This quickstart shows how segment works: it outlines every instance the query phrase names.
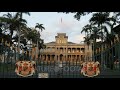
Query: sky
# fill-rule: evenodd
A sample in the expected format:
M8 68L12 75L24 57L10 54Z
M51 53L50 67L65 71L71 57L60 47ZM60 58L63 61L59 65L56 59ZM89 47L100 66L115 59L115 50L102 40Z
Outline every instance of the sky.
M82 35L81 32L82 28L87 24L89 23L89 20L92 15L91 14L83 17L81 17L80 21L76 20L73 16L75 15L71 13L68 14L55 12L30 12L30 16L24 14L23 17L23 18L27 20L27 25L30 27L35 27L36 23L44 24L43 25L45 28L46 29L41 32L41 38L44 39L45 44L46 43L50 42L55 41L55 37L57 34L58 33L66 33L66 34L68 37L68 41L70 41L76 43L81 43L79 42L83 41L84 33ZM62 23L61 21L62 18Z

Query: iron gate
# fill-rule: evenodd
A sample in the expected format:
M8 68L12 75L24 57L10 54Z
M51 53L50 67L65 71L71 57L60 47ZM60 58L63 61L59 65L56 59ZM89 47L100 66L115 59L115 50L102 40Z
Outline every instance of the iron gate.
M48 78L84 78L86 77L80 74L81 68L81 62L79 61L72 61L74 62L68 61L44 61L39 58L35 60L36 64L36 73L32 76L26 78L40 78L38 77L40 73L48 73ZM105 50L101 53L94 56L94 58L95 60L100 62L101 66L101 73L99 76L95 76L99 78L109 77L120 77L120 47L120 43L117 43L110 48ZM15 64L19 57L19 60L24 60L24 59L29 61L30 59L31 61L30 56L29 57L26 53L18 54L18 53L15 48L17 47L12 48L5 45L0 44L0 78L23 78L19 76L15 73Z
M119 77L120 79L120 42L116 43L109 48L106 49L99 53L95 55L93 56L95 57L93 57L95 61L99 61L101 64L101 68L100 66L101 72L101 76L108 77L106 76L111 77Z
M54 61L46 61L40 60L40 58L36 59L33 60L36 62L36 71L35 71L36 73L32 76L26 78L38 78L38 75L41 73L48 73L48 78L76 78L83 77L80 73L81 68L80 66L80 62L74 61L75 62L65 61L60 61L62 62ZM0 46L0 78L23 78L19 76L15 73L15 69L16 67L15 65L18 60L26 60L30 61L31 60L31 56L27 55L25 50L24 53L18 54L17 49L17 47L15 46L11 48L12 47L8 47L8 46L1 43Z

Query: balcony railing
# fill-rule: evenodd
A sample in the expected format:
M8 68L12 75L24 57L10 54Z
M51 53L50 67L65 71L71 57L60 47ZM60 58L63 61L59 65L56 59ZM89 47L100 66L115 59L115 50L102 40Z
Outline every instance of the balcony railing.
M41 49L40 52L43 53L48 53L52 52L61 53L66 53L66 51L62 50L57 50L57 51L54 49ZM68 49L67 53L86 53L83 51L69 51Z

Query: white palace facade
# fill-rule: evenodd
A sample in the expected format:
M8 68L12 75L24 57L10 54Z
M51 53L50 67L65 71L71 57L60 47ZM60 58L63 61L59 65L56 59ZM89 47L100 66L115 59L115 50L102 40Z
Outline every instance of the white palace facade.
M53 42L45 43L46 47L45 49L41 49L40 52L40 58L41 60L50 61L60 60L61 61L83 61L91 57L92 55L92 51L90 45L88 49L88 45L84 44L80 43L82 44L78 44L71 42L68 41L68 36L66 36L66 33L57 33L57 36L55 36L55 41Z

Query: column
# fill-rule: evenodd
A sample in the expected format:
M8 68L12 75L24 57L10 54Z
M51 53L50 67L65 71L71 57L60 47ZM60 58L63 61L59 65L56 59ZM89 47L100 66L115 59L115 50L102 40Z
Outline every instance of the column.
M66 61L68 61L69 57L68 58L69 55L66 56Z
M79 60L79 54L78 56L78 62Z
M42 55L39 56L41 56L40 59L41 61L42 59Z
M45 53L44 58L44 60L47 61L47 57L46 59L47 55Z
M54 61L57 60L56 55L54 55Z
M55 56L55 58L53 59L57 60L57 53L56 55L57 51L57 47L55 47L55 53L56 51Z
M79 55L79 59L81 62L81 55Z
M55 55L53 55L53 61L55 61Z
M74 59L74 55L72 55L72 62Z
M67 59L70 60L70 56L68 54Z
M44 55L42 55L42 59L44 62Z
M60 55L58 55L58 59L60 60Z
M41 59L39 60L44 60L42 58L42 54L41 56Z
M42 55L40 55L40 60L42 60Z
M60 59L59 58L59 54L58 57L58 62Z
M44 56L42 54L42 60L44 60Z
M58 54L60 52L60 48L58 46Z
M40 59L38 60L41 60L41 56L40 54Z
M82 62L82 56L80 54L80 58Z
M65 60L65 55L63 56L64 58L64 62Z
M44 56L42 54L42 59L44 62Z
M65 56L65 62L66 60L66 54Z
M72 55L72 61L76 60L74 59L74 55Z
M50 55L50 62L52 59L52 55Z
M46 62L48 60L48 56L46 54Z
M57 54L56 56L56 62L58 59Z
M63 55L63 60L61 61L65 60L65 55Z
M76 59L75 61L77 61L77 55L75 55Z
M73 62L74 55L71 55L71 58Z
M66 46L66 62L68 59L68 50L67 52L68 48Z
M51 55L49 55L49 62L51 59Z
M71 56L71 62L72 60L72 54Z

